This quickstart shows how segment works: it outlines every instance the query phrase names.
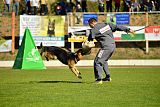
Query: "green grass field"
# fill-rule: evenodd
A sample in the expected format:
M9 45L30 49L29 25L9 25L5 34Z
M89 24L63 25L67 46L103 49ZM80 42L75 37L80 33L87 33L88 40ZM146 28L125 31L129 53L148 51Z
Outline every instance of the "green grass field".
M101 85L91 84L95 81L93 70L92 68L79 68L79 70L82 74L83 79L81 80L75 77L72 72L68 69L64 68L52 68L44 70L22 70L4 69L0 69L0 107L160 107L160 68L110 68L112 78L112 82L105 82Z

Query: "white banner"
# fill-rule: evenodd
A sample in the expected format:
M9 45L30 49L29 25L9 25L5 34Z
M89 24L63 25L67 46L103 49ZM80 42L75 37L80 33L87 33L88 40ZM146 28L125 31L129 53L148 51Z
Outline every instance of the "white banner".
M128 34L126 32L122 31L117 31L113 33L114 37L121 37L121 34ZM146 27L144 26L125 26L133 30L135 30L140 29ZM136 32L136 34L139 33L145 33L145 29L143 29L141 30Z
M0 40L0 52L10 52L12 49L12 40Z
M160 40L160 26L151 26L147 28L146 28L145 32L147 32L145 34L146 40Z
M28 28L30 31L36 45L37 46L39 46L42 41L45 46L62 46L63 48L64 44L64 31L65 21L65 17L63 16L33 16L25 15L21 15L20 18L20 45L26 28Z

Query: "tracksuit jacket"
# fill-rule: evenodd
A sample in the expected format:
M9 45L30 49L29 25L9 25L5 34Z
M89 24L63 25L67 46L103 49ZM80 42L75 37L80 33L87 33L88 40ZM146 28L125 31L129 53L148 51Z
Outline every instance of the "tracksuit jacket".
M90 41L94 39L96 39L100 44L101 48L98 53L94 61L94 68L95 78L98 79L102 79L103 77L103 70L105 73L107 78L110 78L110 73L108 67L108 62L107 62L109 58L110 58L114 51L116 47L113 35L113 32L118 31L124 31L128 33L130 32L130 28L129 28L122 26L117 25L110 23L97 23L91 30L91 32L88 38L88 41Z

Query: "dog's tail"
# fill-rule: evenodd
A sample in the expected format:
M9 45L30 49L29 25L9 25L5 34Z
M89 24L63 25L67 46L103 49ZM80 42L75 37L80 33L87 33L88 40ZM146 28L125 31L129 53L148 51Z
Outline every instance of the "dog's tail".
M40 44L40 50L43 46L42 41Z

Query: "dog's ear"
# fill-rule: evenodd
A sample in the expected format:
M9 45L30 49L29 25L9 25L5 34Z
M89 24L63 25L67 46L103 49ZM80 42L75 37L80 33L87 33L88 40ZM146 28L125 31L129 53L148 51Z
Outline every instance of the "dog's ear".
M42 57L44 50L44 48L41 41L40 48L40 54Z
M49 23L51 23L50 17L49 19Z
M83 52L82 49L77 50L75 53L81 53L83 56Z
M82 59L82 55L79 51L77 54L78 56L78 60L81 60Z
M42 41L40 44L40 50L43 46Z

